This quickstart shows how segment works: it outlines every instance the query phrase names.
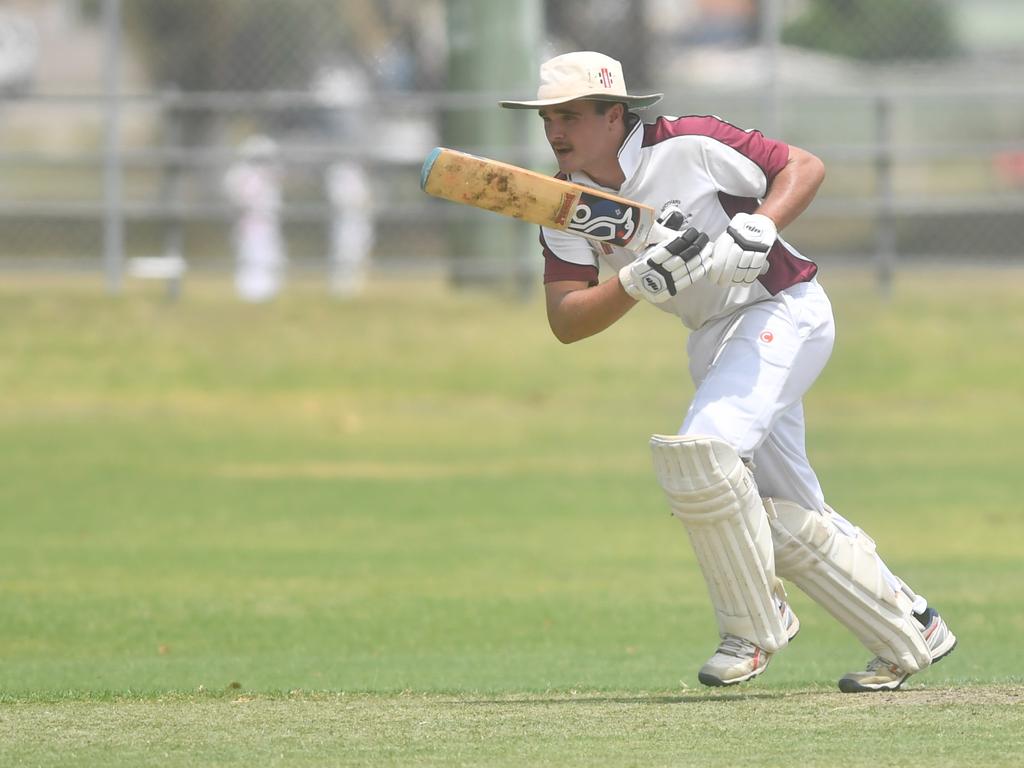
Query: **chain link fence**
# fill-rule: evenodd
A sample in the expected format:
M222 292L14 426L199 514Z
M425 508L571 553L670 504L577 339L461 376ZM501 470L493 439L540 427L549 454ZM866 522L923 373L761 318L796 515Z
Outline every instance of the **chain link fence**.
M10 0L0 13L0 268L103 271L113 291L140 258L183 258L190 270L228 270L234 261L231 229L239 210L225 190L225 176L255 135L272 140L289 270L328 274L339 243L370 252L372 275L383 280L398 272L440 272L461 280L533 285L541 266L533 228L426 198L417 187L420 162L433 145L445 144L548 171L554 170L536 117L496 109L497 98L532 95L539 61L570 49L598 49L622 60L631 89L665 91L659 114L714 114L812 150L826 161L830 174L817 200L787 234L811 258L875 264L884 278L900 259L949 258L1021 263L1019 227L1024 201L1024 7L1014 0L533 0L501 4L459 0L173 0ZM337 239L338 225L347 215L349 240Z

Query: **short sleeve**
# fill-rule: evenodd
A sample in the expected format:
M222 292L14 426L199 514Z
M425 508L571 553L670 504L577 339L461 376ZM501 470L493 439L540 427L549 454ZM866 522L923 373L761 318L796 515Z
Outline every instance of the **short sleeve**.
M568 280L596 284L599 276L599 267L596 255L588 242L582 238L556 230L541 227L539 239L545 261L544 276L544 283Z

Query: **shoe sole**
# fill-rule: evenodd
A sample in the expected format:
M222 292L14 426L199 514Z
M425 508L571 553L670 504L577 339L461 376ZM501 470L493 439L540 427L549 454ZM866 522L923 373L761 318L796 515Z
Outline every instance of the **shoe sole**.
M850 678L841 678L838 682L838 687L841 692L846 693L874 692L885 691L897 691L910 675L908 672L898 681L894 683L888 683L876 685L866 685Z
M871 692L882 691L894 691L899 689L906 680L910 677L910 673L906 673L898 682L874 686L861 684L855 680L848 678L841 678L838 682L839 691L846 693ZM957 638L951 634L952 644L938 655L933 658L929 666L933 665L947 656L957 647Z
M794 620L790 627L791 632L787 632L787 644L793 640L799 633L801 627L800 622L798 617L794 613Z
M725 687L734 685L748 681L761 674L767 668L767 664L762 668L742 677L730 680L725 680L703 672L698 672L698 678L699 682L706 686L713 687Z
M957 640L956 636L949 632L947 639L948 647L940 646L939 652L932 659L932 664L933 664L942 659L954 650L957 644Z

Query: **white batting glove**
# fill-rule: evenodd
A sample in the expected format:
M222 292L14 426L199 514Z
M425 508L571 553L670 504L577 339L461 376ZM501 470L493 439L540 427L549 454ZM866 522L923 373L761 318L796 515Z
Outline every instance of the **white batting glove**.
M620 270L619 279L626 292L635 299L644 299L655 304L662 303L706 275L712 249L708 236L691 227L671 238L649 247L637 259Z
M726 231L717 238L713 246L712 264L708 270L708 280L721 286L727 286L731 283L750 284L768 269L768 254L778 237L776 225L769 217L759 214L738 213L732 219Z

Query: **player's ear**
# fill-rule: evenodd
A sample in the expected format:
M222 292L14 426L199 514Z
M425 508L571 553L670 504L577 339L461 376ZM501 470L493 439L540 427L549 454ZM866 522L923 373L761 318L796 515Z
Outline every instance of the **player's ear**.
M625 113L625 109L623 103L616 102L610 106L607 112L608 121L611 126L620 121L624 121Z

